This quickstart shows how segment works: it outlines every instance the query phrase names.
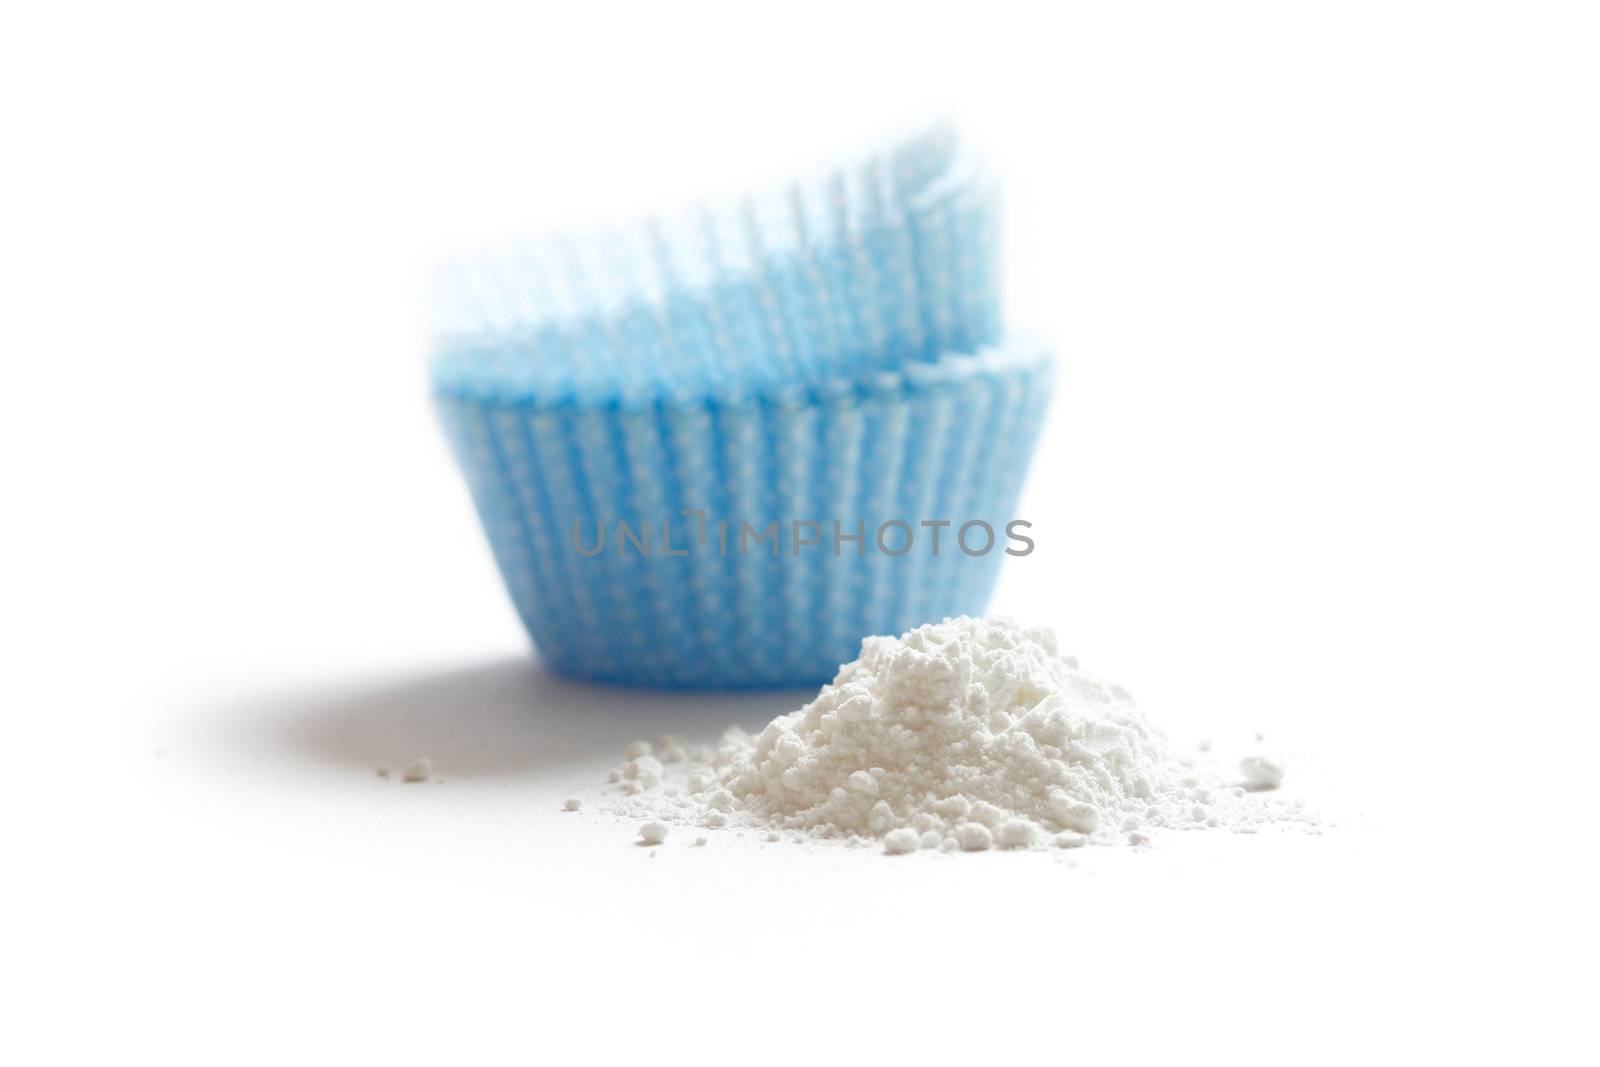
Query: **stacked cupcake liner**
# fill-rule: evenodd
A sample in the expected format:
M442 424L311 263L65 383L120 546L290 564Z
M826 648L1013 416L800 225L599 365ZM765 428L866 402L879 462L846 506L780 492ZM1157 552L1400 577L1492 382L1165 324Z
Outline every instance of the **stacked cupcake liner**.
M548 239L457 268L432 367L436 402L511 597L543 658L562 672L620 684L691 687L804 685L826 681L872 633L894 633L950 615L982 612L1005 552L1006 532L1050 392L1050 357L1043 345L1000 335L996 192L946 127L938 127L851 168L719 211L708 209L584 239ZM987 553L968 556L956 542L960 524L987 521L997 540ZM880 551L874 535L890 519L908 524L915 540L904 556ZM782 543L741 541L744 526L763 532L776 521ZM820 544L795 548L795 522L815 523ZM930 553L924 520L945 520L940 555ZM834 523L842 535L864 537L833 552Z
M559 236L516 245L457 262L442 273L435 378L549 399L597 400L617 394L700 393L708 386L762 388L884 369L950 352L971 352L998 336L997 200L995 185L958 147L951 130L942 126L859 164L776 191L580 237Z

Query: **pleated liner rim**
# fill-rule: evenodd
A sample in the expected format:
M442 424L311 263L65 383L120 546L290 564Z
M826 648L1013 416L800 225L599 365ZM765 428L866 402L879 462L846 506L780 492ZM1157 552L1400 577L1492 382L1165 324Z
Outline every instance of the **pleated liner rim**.
M505 387L503 383L469 382L454 376L433 376L432 385L434 395L495 407L517 408L525 411L579 413L599 411L637 412L650 409L733 408L756 404L794 408L817 405L849 396L890 396L912 389L934 388L941 384L1051 361L1051 347L1036 337L1014 333L974 353L944 353L931 360L908 360L895 369L874 369L858 375L837 375L816 381L756 385L725 383L696 391L647 388L606 392L589 396L566 391L553 395Z

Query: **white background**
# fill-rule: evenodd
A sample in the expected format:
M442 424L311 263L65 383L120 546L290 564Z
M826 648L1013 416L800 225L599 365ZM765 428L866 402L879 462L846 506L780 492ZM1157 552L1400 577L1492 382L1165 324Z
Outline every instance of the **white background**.
M1051 8L745 4L724 10L373 5L114 5L10 10L0 31L4 556L6 1043L17 1063L141 1053L170 1062L744 1060L853 1062L865 1056L1200 1061L1592 1057L1597 638L1600 32L1587 4L1055 4ZM419 314L423 262L471 240L733 189L852 148L875 131L945 106L958 110L1007 175L1010 317L1059 343L1062 384L1024 502L1040 549L1006 571L993 609L1054 626L1090 669L1126 685L1175 737L1244 745L1255 729L1292 762L1288 785L1335 824L1322 837L1185 835L1140 851L956 857L670 840L653 859L602 813L556 814L636 734L758 724L807 694L665 698L588 689L540 674L509 608L427 404ZM376 780L372 765L427 754L446 779L423 787Z

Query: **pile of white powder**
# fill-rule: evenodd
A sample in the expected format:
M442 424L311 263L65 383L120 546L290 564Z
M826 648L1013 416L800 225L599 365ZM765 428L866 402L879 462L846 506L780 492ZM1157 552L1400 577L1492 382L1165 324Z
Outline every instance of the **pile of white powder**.
M643 840L658 845L673 825L761 830L771 839L881 839L885 852L898 853L924 848L977 850L1124 841L1141 845L1156 830L1218 827L1249 832L1270 821L1314 823L1298 806L1270 803L1256 791L1275 788L1283 775L1281 764L1256 756L1232 777L1205 767L1154 730L1126 692L1080 670L1075 659L1058 653L1053 632L1008 620L959 617L893 637L873 637L808 706L773 720L757 737L731 728L714 749L692 749L674 736L631 745L610 780L623 795L611 810L646 821Z

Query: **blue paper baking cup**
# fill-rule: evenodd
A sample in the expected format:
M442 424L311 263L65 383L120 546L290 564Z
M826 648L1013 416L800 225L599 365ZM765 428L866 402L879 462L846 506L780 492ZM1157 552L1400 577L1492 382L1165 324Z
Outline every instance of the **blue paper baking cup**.
M824 379L694 393L614 393L602 399L515 391L445 365L434 368L437 405L511 597L541 655L559 672L599 681L636 686L733 688L821 684L858 653L860 640L957 614L982 614L1007 549L1024 547L1006 534L1049 396L1052 360L1041 344L1009 338L996 346Z
M1001 335L996 187L947 125L939 125L842 168L762 194L580 237L552 237L486 253L451 269L431 367L437 404L512 599L543 657L565 673L627 685L737 687L819 684L855 655L861 638L983 609L1011 540L1006 532L1049 393L1050 361L1042 345Z
M555 236L490 250L455 262L442 273L434 359L447 376L520 395L601 399L635 393L691 393L779 388L797 382L818 382L979 349L1000 339L996 187L947 126L938 126L868 159L770 192L579 236Z

